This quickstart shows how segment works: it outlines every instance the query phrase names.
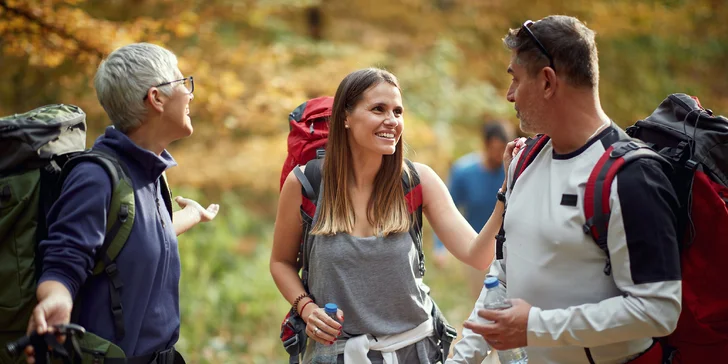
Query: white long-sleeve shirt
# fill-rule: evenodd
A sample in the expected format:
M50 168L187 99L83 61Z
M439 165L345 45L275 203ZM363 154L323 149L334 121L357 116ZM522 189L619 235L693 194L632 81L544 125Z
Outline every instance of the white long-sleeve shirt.
M609 203L611 208L607 242L612 268L611 276L604 273L607 256L582 229L585 222L583 200L586 182L595 164L609 146L620 137L615 125L600 133L583 147L567 155L556 154L549 141L508 193L505 220L506 239L504 260L493 263L490 274L507 283L507 297L523 299L532 305L528 321L528 352L530 364L550 364L589 363L589 355L594 363L624 363L647 349L652 344L652 337L664 336L675 330L681 307L681 285L678 246L675 232L677 200L667 178L656 161L643 159L629 164L616 177L610 189ZM509 187L517 162L516 158L509 172ZM480 363L475 359L461 363Z

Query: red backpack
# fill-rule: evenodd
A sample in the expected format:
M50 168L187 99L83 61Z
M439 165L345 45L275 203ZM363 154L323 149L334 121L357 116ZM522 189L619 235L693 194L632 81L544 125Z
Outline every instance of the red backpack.
M678 232L680 237L682 278L682 310L676 330L664 340L673 363L707 363L728 358L728 259L728 119L702 107L697 98L682 94L672 94L667 97L651 115L627 129L627 134L644 142L672 164L674 172L670 177L680 203L681 209L678 214ZM606 163L603 168L615 174L619 167L614 163ZM593 196L595 200L606 192L596 189Z
M329 130L329 125L328 120L332 113L333 101L333 97L327 96L312 99L305 102L300 105L289 114L288 154L282 168L279 190L283 185L285 180L290 173L296 166L304 165L311 160L323 157L328 136Z
M288 154L281 173L280 188L292 170L302 186L302 199L300 211L303 223L303 231L297 259L297 263L301 273L300 277L305 290L310 294L308 282L308 258L311 248L308 236L313 223L321 185L324 153L329 129L329 118L332 112L333 97L319 97L307 101L297 107L289 116L290 130L288 138ZM405 160L411 172L409 177L403 172L402 180L407 206L413 222L409 231L418 253L420 277L425 275L425 260L422 244L422 191L419 176L410 160ZM301 362L306 347L307 335L305 331L306 324L298 314L295 308L291 308L282 322L280 338L285 349L289 354L289 363L293 364ZM449 324L433 301L433 314L434 329L439 338L444 358L448 356L451 343L457 335L456 329ZM305 172L296 167L306 165Z
M728 257L728 121L725 117L713 115L712 111L701 106L698 99L684 94L672 94L667 97L651 115L628 128L623 139L611 145L594 167L586 184L584 202L585 225L584 232L591 235L595 242L609 256L606 241L610 207L608 202L613 179L624 166L639 158L653 158L667 164L668 176L679 200L681 210L677 212L682 274L682 309L676 330L666 338L657 338L661 344L665 363L685 364L714 362L718 358L728 358L728 265L725 261ZM548 140L548 136L540 135L528 140L517 165L511 187L515 185L515 180L536 157ZM497 257L501 259L505 233L502 227L497 239ZM607 257L604 274L611 275L611 265Z

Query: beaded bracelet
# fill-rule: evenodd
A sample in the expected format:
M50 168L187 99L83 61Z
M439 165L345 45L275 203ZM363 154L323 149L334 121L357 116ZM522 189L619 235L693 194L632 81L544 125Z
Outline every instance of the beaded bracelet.
M298 304L302 298L309 297L309 295L308 294L304 292L295 299L292 305L292 308L294 312L297 312L297 308Z

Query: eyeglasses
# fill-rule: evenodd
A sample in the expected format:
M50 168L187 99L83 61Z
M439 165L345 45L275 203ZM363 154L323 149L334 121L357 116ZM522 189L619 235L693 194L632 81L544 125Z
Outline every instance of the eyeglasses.
M528 19L522 26L521 31L525 31L536 44L541 51L548 59L550 63L550 67L555 71L555 68L553 58L549 52L548 52L544 46L533 33L529 28L536 23Z
M189 76L189 77L184 78L164 83L159 84L152 87L160 87L173 84L173 83L182 82L184 86L188 91L191 95L194 91L194 81L193 76ZM143 100L146 100L148 97L148 93L144 96Z

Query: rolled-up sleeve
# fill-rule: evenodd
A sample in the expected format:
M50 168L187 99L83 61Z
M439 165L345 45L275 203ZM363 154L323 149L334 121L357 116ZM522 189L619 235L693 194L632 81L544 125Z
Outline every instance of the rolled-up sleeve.
M93 269L94 259L97 249L101 247L105 236L107 213L111 198L111 180L103 168L91 162L83 162L76 166L67 176L58 199L51 207L47 215L48 237L39 243L39 252L42 257L42 272L39 282L54 281L62 283L74 297Z

